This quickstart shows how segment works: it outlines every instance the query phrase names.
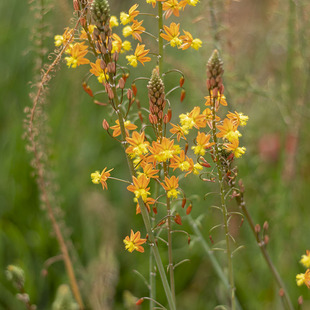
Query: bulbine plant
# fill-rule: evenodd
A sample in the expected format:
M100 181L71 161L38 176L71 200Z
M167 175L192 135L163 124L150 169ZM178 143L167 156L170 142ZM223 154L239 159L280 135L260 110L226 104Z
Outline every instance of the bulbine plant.
M151 309L178 309L175 288L175 269L188 259L177 262L174 257L174 237L176 233L185 234L188 244L191 240L190 233L181 229L183 221L187 220L207 253L216 272L222 281L229 297L226 305L219 305L217 309L243 309L237 296L234 273L234 256L242 246L237 243L231 233L232 217L239 217L248 221L256 241L279 287L284 308L294 309L284 284L270 258L266 247L269 241L267 221L262 228L255 224L246 208L243 183L238 180L236 163L247 151L240 141L242 128L247 124L248 117L242 113L231 110L225 96L223 80L224 66L218 50L214 50L206 64L205 83L205 99L197 103L192 110L174 116L177 104L184 101L186 93L183 87L187 78L179 68L170 68L165 57L167 50L171 48L173 53L180 53L190 48L194 54L204 43L182 26L181 19L191 7L199 9L199 0L146 0L148 12L140 12L139 3L133 4L127 12L121 12L119 18L112 14L107 0L72 0L77 20L73 28L65 28L63 35L55 35L55 44L58 49L58 55L53 66L63 58L71 71L80 67L88 73L82 85L95 104L102 106L105 116L101 126L111 138L118 141L125 155L130 175L129 179L124 179L108 164L89 174L93 183L101 185L103 190L107 190L109 181L119 181L133 196L132 209L141 219L141 226L132 228L123 239L124 247L130 253L139 252L146 256L149 251L149 295L136 300L137 306L148 299ZM222 229L223 241L220 246L209 247L200 228L190 214L195 205L187 193L187 177L194 175L202 182L212 182L217 184L218 206L212 206L221 213L221 222L213 225L212 229ZM76 307L85 308L66 246L51 210L48 205L51 220L62 250ZM159 303L156 294L156 285L160 281L166 296L166 306ZM297 275L298 284L309 284L309 273L307 269L306 275ZM223 267L213 255L215 249L224 253ZM232 211L228 203L235 198L241 212ZM148 77L138 76L142 65L149 71ZM152 19L153 26L150 30L145 28L145 19ZM90 87L89 79L97 79L97 85ZM41 87L46 83L43 76ZM170 22L171 18L180 22ZM178 100L174 94L179 93ZM206 191L205 196L212 194ZM174 84L172 88L165 86ZM309 267L308 260L305 266Z

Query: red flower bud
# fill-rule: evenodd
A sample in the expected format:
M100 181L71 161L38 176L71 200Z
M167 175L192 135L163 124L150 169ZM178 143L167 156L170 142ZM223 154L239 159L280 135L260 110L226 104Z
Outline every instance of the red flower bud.
M144 299L145 298L140 298L136 303L136 305L141 305L143 303Z
M139 111L138 114L140 121L143 122L143 117L141 111Z
M131 86L134 96L136 96L137 92L137 88L135 84L133 83Z
M181 216L177 213L175 217L174 218L175 223L179 225L183 225L182 224Z
M186 198L185 196L182 200L182 208L184 208L186 204Z
M180 99L181 102L183 102L185 98L186 92L184 89L182 89Z
M192 204L191 204L187 207L186 212L186 213L188 216L191 212L192 208Z
M180 79L179 85L181 86L179 87L183 87L185 80L183 75Z
M73 7L75 11L79 11L80 7L79 9L79 4L78 0L73 0Z
M89 96L93 97L93 93L90 87L89 87L84 81L82 85L84 90Z
M120 78L119 81L119 87L120 89L124 89L125 85L125 82L123 78Z

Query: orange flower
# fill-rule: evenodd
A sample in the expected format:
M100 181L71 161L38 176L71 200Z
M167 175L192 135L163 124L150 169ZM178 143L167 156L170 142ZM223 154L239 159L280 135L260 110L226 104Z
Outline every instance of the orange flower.
M179 37L180 31L179 33L179 28L180 24L177 24L173 22L173 23L170 24L170 27L169 27L165 25L163 26L166 33L161 33L160 36L169 42L172 47L181 45L182 43L181 39Z
M153 162L154 164L157 162L164 162L170 159L175 155L179 153L179 147L178 145L174 145L174 140L170 140L167 138L163 137L161 142L153 141L152 143L152 147L149 147L149 151L153 154L146 159L150 162Z
M148 178L157 178L160 176L156 175L156 174L160 171L156 169L152 169L154 168L152 164L148 164L143 161L142 160L141 165L143 169L143 174L142 172L138 172L138 176L142 175L142 174L146 176Z
M106 171L107 167L105 167L101 173L99 171L95 171L95 172L91 174L92 183L97 184L101 183L102 185L103 191L106 187L107 190L107 184L106 182L107 180L110 176L110 171L114 170L112 169Z
M87 49L88 47L82 43L75 43L70 50L69 53L72 56L68 57L65 57L66 62L67 60L67 65L70 69L70 67L75 68L80 65L84 64L88 64L90 61L86 58L83 57L88 53Z
M166 11L165 16L166 19L170 17L173 14L178 17L179 15L179 10L183 8L181 7L185 7L181 5L180 4L177 0L168 0L163 3L163 10Z
M90 63L90 64L92 68L90 71L92 73L96 76L100 84L106 81L109 77L107 73L107 68L104 70L102 69L100 64L102 60L98 59L97 58L96 63Z
M124 122L125 131L127 136L129 135L129 131L127 130L134 130L138 127L137 126L133 124L128 120ZM112 126L111 128L113 131L113 137L117 137L117 136L121 135L121 131L119 123L119 120L117 120L115 121L117 125Z
M239 158L245 153L246 149L245 147L239 147L239 140L234 140L230 143L224 144L224 148L229 151L231 151L233 152L235 157L238 158Z
M172 178L165 177L165 183L161 183L161 184L166 191L167 192L167 196L168 198L172 197L173 198L177 198L177 196L179 193L179 191L177 191L178 186L179 187L178 183L179 179L174 176L170 177Z
M198 155L204 156L205 154L205 150L209 148L216 143L212 142L211 144L209 141L211 136L209 135L211 134L205 135L207 134L198 132L196 139L196 141L197 145L192 147L192 150L193 148L195 154Z
M142 253L144 252L144 248L141 245L145 243L148 240L146 239L141 239L141 234L139 231L135 233L131 229L131 233L130 237L128 236L127 235L123 241L125 244L125 249L129 251L130 253L134 251L135 250Z
M181 138L181 137L185 139L186 141L185 134L188 134L188 131L184 131L184 129L179 125L175 125L171 123L170 123L173 128L169 131L173 134L177 134L177 141L179 142Z
M149 52L149 50L144 50L145 45L140 45L139 42L134 53L134 55L130 55L126 56L126 58L129 62L130 65L134 67L137 67L138 61L143 65L144 65L144 62L148 62L151 61L151 58L146 56Z
M202 43L200 39L193 39L192 34L187 31L183 30L183 31L185 35L180 36L181 41L182 39L182 44L179 48L183 50L187 49L190 47L191 47L197 50L200 48Z
M137 198L137 199L141 197L144 202L147 202L147 196L151 193L147 191L151 188L149 187L147 187L150 181L146 176L142 174L137 178L133 176L133 185L129 185L127 188L127 189L135 194L135 198Z
M218 92L218 94L215 98L215 106L216 112L218 109L220 104L224 105L222 106L227 106L227 104L226 97ZM207 99L207 100L205 104L206 106L210 106L212 103L214 99L214 97L212 94L211 96L207 96L203 98Z
M182 171L189 171L184 175L186 176L193 171L194 167L194 163L192 159L185 155L185 153L183 149L180 154L180 156L174 155L174 156L171 160L171 162L170 167L174 169L178 168Z
M55 35L54 38L55 42L54 43L56 47L63 45L63 46L66 45L69 40L72 41L73 39L73 35L72 37L73 31L74 30L67 27L66 29L65 27L65 33L64 31L63 35Z
M190 113L184 114L179 115L180 121L180 122L185 133L186 134L189 132L187 131L194 127L198 129L204 127L206 127L206 119L205 115L201 114L200 113L200 107L195 107Z
M132 134L132 138L128 137L127 136L126 141L132 146L130 146L126 149L126 153L131 154L135 156L140 156L144 154L148 153L149 142L147 141L145 141L145 135L143 131L140 135L138 132L134 131Z
M142 41L140 34L145 31L145 28L141 26L143 22L144 21L140 21L140 22L134 20L132 25L131 26L127 26L124 28L123 29L123 33L124 37L126 37L130 35L132 35L134 39L138 39L141 43Z
M138 4L134 4L129 10L128 14L124 12L121 12L120 15L120 19L122 24L125 25L129 23L129 22L133 22L135 17L138 16L139 12L139 11L135 9L137 9L139 5Z
M226 139L230 142L232 142L238 139L241 135L237 129L237 126L234 125L232 121L226 118L225 117L223 124L224 125L219 125L215 126L221 131L218 133L217 132L217 137Z
M248 120L248 116L244 115L243 113L239 113L235 111L235 113L229 112L229 114L227 114L227 118L231 120L232 121L234 125L239 126L245 126Z
M212 129L213 128L212 126L213 114L211 110L212 109L207 108L201 113L204 115L205 115L207 122L208 126ZM215 122L219 122L221 119L216 114L215 117Z
M88 39L86 31L83 28L80 35L80 39L85 40L87 40ZM94 25L88 25L88 30L90 35L93 34L94 28L96 28L96 26Z

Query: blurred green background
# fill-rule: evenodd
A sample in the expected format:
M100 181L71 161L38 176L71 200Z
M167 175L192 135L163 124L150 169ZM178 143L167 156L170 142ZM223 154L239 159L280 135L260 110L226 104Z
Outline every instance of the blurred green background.
M167 47L165 54L165 69L178 68L185 73L187 98L180 104L178 91L170 98L173 110L173 124L178 121L178 114L187 112L197 105L203 106L207 92L205 86L205 65L214 47L220 48L225 68L225 93L230 109L248 114L250 119L240 142L248 149L242 159L238 159L239 174L246 188L245 197L250 212L257 223L269 222L270 254L284 281L296 307L299 295L304 297L304 309L310 309L310 294L306 287L296 287L295 275L305 271L298 261L309 247L310 154L309 137L309 120L310 112L308 102L310 86L309 55L309 18L310 6L306 0L223 1L202 0L195 8L188 8L179 20L173 17L169 21L181 22L184 29L188 30L205 42L199 51L180 51ZM104 191L90 182L90 173L103 167L114 168L113 176L128 179L128 172L120 146L107 135L101 126L102 119L113 120L108 110L94 104L80 86L87 72L85 68L69 69L62 62L53 75L46 100L49 155L49 177L53 182L55 204L62 228L71 250L82 290L94 309L136 309L126 304L129 294L139 297L149 295L145 284L132 270L136 270L148 277L148 248L145 254L125 252L122 240L133 229L145 233L140 216L136 216L131 194L122 183L108 180L109 191ZM53 51L53 38L55 34L61 34L72 18L72 2L58 0L50 1L42 24L39 19L38 10L30 10L41 3L13 0L0 2L1 85L0 138L0 310L23 310L23 305L15 297L16 292L4 275L7 264L16 264L24 269L26 277L26 289L38 309L51 309L58 285L68 282L62 262L56 260L60 252L45 211L40 206L39 194L31 166L32 155L26 151L27 142L22 137L25 130L23 124L25 107L30 106L31 81L35 81L38 74L38 50L35 46L34 30L44 25L48 35L41 43L48 53L43 53L44 62L48 64L47 54ZM201 246L194 237L189 247L186 238L181 235L175 238L175 261L188 258L192 261L175 269L178 309L212 309L219 304L226 304L226 293ZM234 218L236 244L246 247L235 256L234 265L238 298L244 309L282 309L278 291L246 222L240 227L241 218ZM209 207L219 202L213 197L204 201L203 194L216 189L216 185L205 183L190 175L188 182L183 182L183 187L193 199L193 219L201 216L202 232L211 247L209 230L221 220L218 213ZM122 10L127 11L134 1L114 1L111 7L112 15ZM172 74L165 81L167 90L178 84L178 76ZM155 62L145 65L137 75L149 76ZM141 104L147 107L147 100L143 99L145 84L141 83L139 93ZM158 284L158 301L165 303L165 296ZM183 228L192 234L192 230L184 216ZM223 236L212 231L212 238L219 242ZM139 1L141 11L150 9L143 1ZM217 252L216 257L225 265L225 256ZM47 268L48 260L55 257L56 262ZM146 42L151 48L153 43L147 37ZM145 25L152 26L152 21L145 21ZM142 309L149 308L146 301Z

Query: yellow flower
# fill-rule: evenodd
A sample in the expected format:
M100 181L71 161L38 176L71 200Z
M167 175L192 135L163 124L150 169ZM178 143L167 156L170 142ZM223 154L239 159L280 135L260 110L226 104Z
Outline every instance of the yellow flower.
M197 163L194 165L193 173L196 175L198 175L203 168L203 166L201 164Z
M180 122L185 133L186 134L189 132L187 131L191 129L194 127L198 129L204 127L206 127L206 119L205 115L201 114L200 113L200 107L194 107L194 108L190 113L184 114L179 114Z
M307 269L308 268L310 267L310 251L308 250L306 250L306 255L302 255L302 257L300 261L300 263L304 265Z
M233 152L235 157L238 158L239 158L245 153L246 149L245 147L239 147L239 140L233 140L232 142L228 144L224 144L224 148L229 151L231 151Z
M169 27L165 25L162 27L164 27L165 33L161 33L160 36L169 42L172 47L176 46L180 46L182 44L182 40L179 37L180 32L179 31L180 24L177 24L173 22L173 23L170 24L170 27Z
M148 161L153 163L160 162L164 162L170 159L175 155L179 153L180 152L179 147L180 146L174 145L174 140L169 140L168 138L164 137L163 137L161 142L154 141L152 142L152 146L149 147L149 151L150 151L152 155L148 157Z
M173 134L177 134L177 141L179 142L182 136L186 141L185 135L189 133L190 132L179 125L175 125L171 123L170 123L173 128L169 131Z
M182 0L180 3L181 6L186 6L187 4L191 6L196 6L196 4L200 1L198 0Z
M149 189L151 188L149 187L147 187L150 181L150 179L148 178L143 174L137 178L133 176L133 185L129 185L127 188L127 189L135 194L135 198L137 198L137 199L141 197L144 202L147 202L148 195L150 195Z
M148 153L149 142L147 141L145 141L145 135L143 131L140 135L138 132L134 131L132 134L132 138L128 137L127 136L126 141L132 146L130 146L126 149L126 153L132 154L135 156L140 156L144 154Z
M121 12L120 15L120 19L122 24L124 25L128 24L128 23L133 21L135 17L139 14L139 11L136 10L139 5L138 4L134 4L129 10L128 14L124 12Z
M148 240L146 239L141 239L141 234L139 231L135 233L131 229L131 233L130 237L128 236L127 235L123 241L125 244L125 249L129 251L130 253L134 251L135 250L142 253L144 252L144 248L141 245L145 243Z
M128 51L132 49L131 42L130 42L126 40L122 43L122 46L121 53L125 52L123 51Z
M87 49L88 47L82 43L75 43L70 51L70 57L65 57L66 62L67 60L67 65L70 69L70 67L75 68L80 65L84 64L88 64L90 61L86 58L83 57L88 53Z
M145 28L141 26L143 22L143 21L138 22L134 20L132 25L131 26L127 26L123 28L123 36L126 37L130 35L132 35L134 39L138 39L141 43L142 41L140 34L145 31Z
M131 66L136 67L138 63L138 60L143 66L145 61L146 62L152 61L151 60L151 58L146 56L149 52L149 50L146 50L144 49L145 45L140 45L139 42L135 50L134 55L130 55L126 56L126 58Z
M192 35L188 32L184 30L183 31L185 35L180 36L181 41L182 39L182 44L179 48L183 50L187 49L190 47L191 47L197 50L201 47L202 43L203 42L199 39L193 39Z
M102 185L103 191L106 187L107 190L107 184L106 182L107 180L110 176L110 171L114 170L112 169L106 171L107 167L105 167L101 173L98 171L93 172L95 173L91 173L91 178L93 183L96 184L97 184L101 183Z
M177 198L177 195L181 192L177 191L177 189L179 187L178 183L179 179L174 176L170 177L172 178L165 177L165 183L161 183L161 184L166 191L167 193L167 197L170 198Z
M85 40L87 40L88 39L87 34L84 29L82 29L80 37L80 39ZM94 25L89 25L88 28L89 33L92 34L94 30L95 27L96 29L96 26Z
M234 125L239 126L244 126L246 125L248 120L248 116L244 115L243 113L239 113L235 111L235 113L229 112L228 116L226 117L232 121Z
M186 176L193 171L194 165L193 160L187 156L186 157L185 153L183 149L180 154L180 156L174 155L172 159L171 158L171 163L169 167L173 168L174 170L177 168L178 168L182 171L188 171L185 176Z
M209 135L211 134L205 135L207 134L198 132L196 139L196 141L197 145L192 147L192 150L193 148L195 154L198 155L204 156L205 154L205 150L209 148L213 145L214 145L214 142L210 143L209 141L211 136Z
M304 284L305 280L305 274L301 273L299 274L297 274L296 277L296 281L298 286L300 286Z
M66 29L65 27L65 33L64 31L63 35L55 35L54 38L55 42L54 43L56 47L63 45L67 45L66 44L69 40L72 41L73 39L73 29L71 29L67 27Z
M109 77L107 73L107 69L103 70L100 65L101 60L97 58L96 63L90 63L90 64L92 68L91 70L90 68L90 72L96 76L100 84L106 81Z
M152 164L148 164L143 161L142 160L141 165L143 169L143 174L142 172L138 172L138 176L142 175L142 174L146 176L148 178L158 178L160 177L156 174L160 171L156 169L155 170Z
M146 0L146 3L151 4L152 4L153 8L155 8L157 0Z
M162 7L165 12L165 17L166 19L170 17L173 14L178 17L179 15L179 11L183 6L184 8L184 4L182 5L179 4L177 0L168 0L164 2Z
M119 26L118 20L116 16L111 16L110 18L110 22L109 24L111 28Z
M300 273L302 274L297 274L296 277L296 281L298 286L300 286L304 284L308 287L309 290L310 288L310 269L307 269L305 273L304 274Z
M232 142L238 139L241 135L239 131L237 130L237 126L234 125L232 121L226 118L225 117L223 124L224 125L218 125L216 126L220 131L221 132L217 133L217 137L226 139L230 142Z
M117 120L115 121L116 125L112 126L111 128L113 131L113 137L117 137L117 136L121 135L121 131L120 127L119 120ZM133 124L128 120L124 122L124 124L126 135L127 137L129 134L129 130L134 130L138 127L137 126Z

